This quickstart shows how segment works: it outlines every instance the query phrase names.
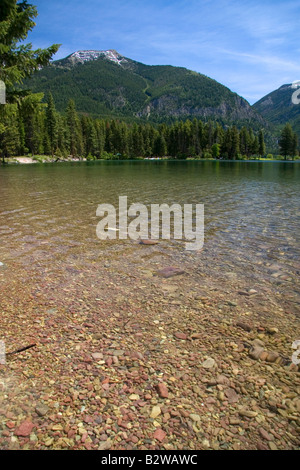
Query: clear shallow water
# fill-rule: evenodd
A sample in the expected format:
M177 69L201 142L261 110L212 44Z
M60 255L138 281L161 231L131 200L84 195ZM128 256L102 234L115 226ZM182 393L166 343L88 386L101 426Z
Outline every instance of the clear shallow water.
M12 262L15 270L28 271L36 266L47 270L61 267L76 256L87 266L90 260L95 258L100 251L110 256L111 243L98 240L96 233L96 226L100 219L95 214L98 204L111 202L117 209L120 196L128 196L128 205L138 202L148 205L156 203L205 204L205 235L204 254L207 258L206 269L210 275L244 278L245 285L273 285L289 300L291 309L295 311L299 308L300 232L300 164L289 162L216 162L212 161L186 162L145 161L141 162L92 162L10 166L0 168L0 261L9 266ZM199 261L199 253L184 251L184 244L179 242L172 252L173 261L183 256L187 257L195 267ZM128 243L116 240L114 249Z

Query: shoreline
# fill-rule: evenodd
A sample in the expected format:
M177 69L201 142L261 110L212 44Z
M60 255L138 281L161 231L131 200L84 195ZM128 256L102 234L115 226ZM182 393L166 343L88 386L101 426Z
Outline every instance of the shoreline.
M79 158L65 158L67 159L56 158L52 159L51 157L39 158L35 159L34 157L13 157L8 161L4 162L5 165L26 165L37 164L58 163L93 162L117 162L140 161L150 161L154 162L161 161L171 161L184 162L188 161L199 162L204 161L227 162L263 163L267 162L298 163L300 162L300 158L292 160L276 159L239 159L231 160L207 158L192 158L180 159L168 157L154 158L145 158L123 159L98 159L90 160L84 157ZM4 165L1 161L0 167Z
M36 159L33 157L13 157L12 161L8 161L7 164L27 164L48 163L55 163L68 162L72 162L87 161L87 159L85 158L81 158L63 159L53 158L55 159L45 157L45 159L39 158L40 159Z

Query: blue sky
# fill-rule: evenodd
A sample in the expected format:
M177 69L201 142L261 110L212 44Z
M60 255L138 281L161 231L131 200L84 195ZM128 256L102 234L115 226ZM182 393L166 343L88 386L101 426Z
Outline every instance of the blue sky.
M77 50L88 49L102 50L115 49L121 54L134 60L150 65L165 64L184 67L204 74L218 81L245 98L252 104L265 95L284 84L300 79L300 0L187 0L108 0L28 0L36 6L39 14L36 20L36 27L28 34L27 42L31 42L34 49L47 47L54 43L63 44L55 58L62 58Z

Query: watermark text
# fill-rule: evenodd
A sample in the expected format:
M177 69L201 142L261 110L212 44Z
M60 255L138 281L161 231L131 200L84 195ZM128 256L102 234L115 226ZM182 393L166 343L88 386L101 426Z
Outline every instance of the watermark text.
M5 84L1 79L0 81L0 104L6 104L6 88Z
M297 89L293 92L292 97L292 103L296 105L300 104L300 80L297 80L293 82L291 88L293 89Z
M199 250L203 247L204 241L204 204L173 204L170 206L167 204L151 204L150 211L146 205L139 203L133 203L128 208L127 196L120 196L118 210L111 204L99 204L95 214L102 219L97 225L96 232L98 238L102 240L113 239L130 239L134 240L151 238L153 240L163 239L170 240L173 232L173 238L177 240L187 240L186 245L186 250Z
M292 348L297 350L292 354L292 360L293 364L298 365L300 364L300 340L295 340L292 345Z

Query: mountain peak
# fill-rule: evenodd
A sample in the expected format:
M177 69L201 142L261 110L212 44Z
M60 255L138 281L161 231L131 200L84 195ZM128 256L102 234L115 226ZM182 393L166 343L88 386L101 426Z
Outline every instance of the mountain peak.
M68 57L71 61L75 62L79 62L83 63L88 61L95 60L102 56L103 56L107 59L118 64L119 66L123 62L127 62L127 61L124 56L123 56L113 49L109 49L111 50L80 50L73 53Z

